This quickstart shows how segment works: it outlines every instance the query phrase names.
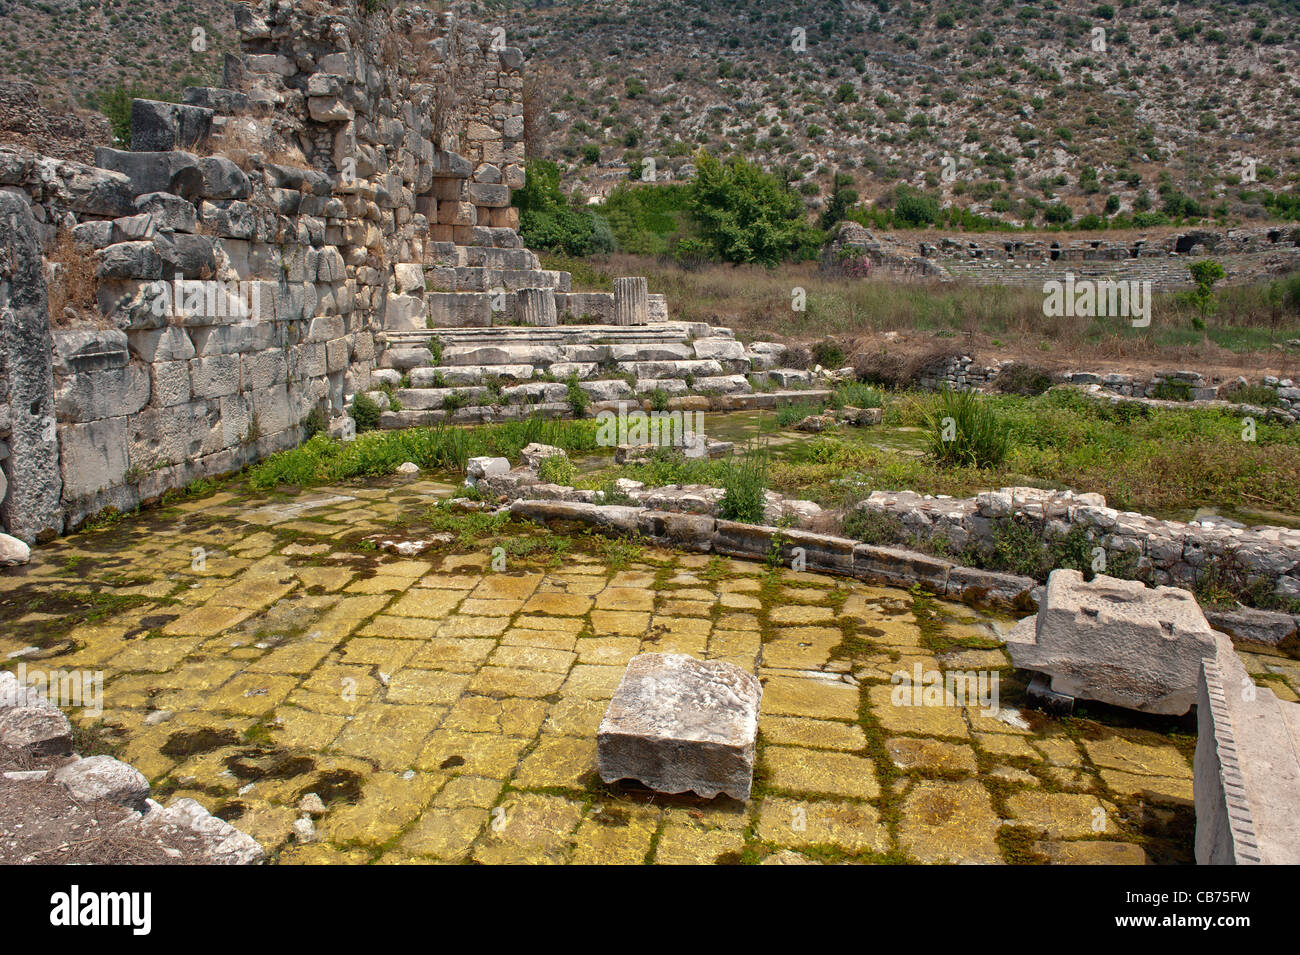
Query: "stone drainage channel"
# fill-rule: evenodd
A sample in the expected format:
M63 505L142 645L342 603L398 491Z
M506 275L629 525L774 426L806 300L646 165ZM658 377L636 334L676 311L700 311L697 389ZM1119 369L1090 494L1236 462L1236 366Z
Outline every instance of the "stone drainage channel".
M238 485L38 547L29 565L0 574L0 660L33 674L88 673L103 677L99 706L69 707L81 753L110 752L139 769L163 805L190 798L255 839L279 863L458 862L734 863L739 862L1192 862L1192 753L1196 737L1186 720L1146 717L1093 704L1060 719L1023 707L1025 686L1002 645L1013 621L916 592L817 573L771 570L761 563L618 542L524 523L462 529L414 558L375 549L365 538L428 538L427 505L456 493L454 486L420 479L258 496ZM596 729L630 659L643 652L672 652L737 664L763 682L756 775L749 800L661 796L631 785L603 784L596 773ZM911 693L955 671L997 679L1000 711ZM1300 669L1280 676L1300 691Z

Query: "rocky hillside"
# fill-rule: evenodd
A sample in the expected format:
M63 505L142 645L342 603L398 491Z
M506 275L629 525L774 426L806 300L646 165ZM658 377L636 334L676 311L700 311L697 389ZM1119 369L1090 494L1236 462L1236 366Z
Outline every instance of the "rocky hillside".
M825 202L836 172L851 176L864 198L886 200L903 184L928 191L935 199L1006 221L1048 224L1093 213L1197 212L1241 219L1270 218L1258 191L1291 192L1300 176L1300 79L1300 0L1163 4L1150 0L1019 2L1015 0L965 0L961 2L815 0L794 4L739 0L488 0L456 8L501 30L529 56L529 134L532 153L562 161L567 184L591 198L644 173L651 158L657 182L689 175L695 149L740 153L788 176L815 209ZM236 45L228 0L0 0L0 77L32 81L47 102L64 90L70 103L92 105L118 86L158 97L177 96L185 84L218 80L222 54Z
M0 0L0 79L29 81L40 88L44 107L89 106L102 102L119 86L138 95L179 100L182 87L219 82L223 55L238 48L230 2L221 0Z
M796 180L812 207L823 202L836 170L852 176L865 198L878 197L905 183L929 191L937 198L997 218L1040 222L1079 216L1151 208L1177 211L1187 197L1205 211L1243 218L1266 218L1267 210L1242 190L1292 190L1300 173L1300 80L1300 2L1251 3L1059 0L1046 3L974 0L959 3L825 0L796 4L735 0L700 2L586 0L572 3L498 3L490 9L530 57L535 150L565 163L569 181L591 197L640 172L651 156L659 179L688 174L694 149L742 153Z

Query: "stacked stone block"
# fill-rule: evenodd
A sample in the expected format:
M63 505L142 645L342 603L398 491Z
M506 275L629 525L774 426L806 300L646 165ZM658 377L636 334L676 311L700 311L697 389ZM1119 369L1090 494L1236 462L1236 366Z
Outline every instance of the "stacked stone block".
M258 0L234 8L243 52L227 58L222 88L188 88L180 105L139 99L133 105L132 151L98 148L93 165L44 157L20 148L0 148L0 187L28 210L32 237L47 255L69 235L78 259L97 280L96 309L68 309L44 347L47 434L54 456L45 469L53 516L5 521L30 538L111 506L125 509L199 477L225 472L302 440L307 416L320 412L339 430L351 395L371 389L375 370L430 370L429 328L535 323L541 329L572 313L569 274L544 269L520 241L510 193L524 184L522 56L490 28L417 8L357 13L356 5ZM34 351L0 348L0 460L15 457L18 385L40 370ZM638 317L667 318L662 296L637 306ZM24 488L0 487L0 500L15 501L38 486L28 474ZM0 238L7 250L22 242L10 228ZM614 296L606 293L593 308L612 313ZM615 397L613 386L599 381L592 386L602 397Z

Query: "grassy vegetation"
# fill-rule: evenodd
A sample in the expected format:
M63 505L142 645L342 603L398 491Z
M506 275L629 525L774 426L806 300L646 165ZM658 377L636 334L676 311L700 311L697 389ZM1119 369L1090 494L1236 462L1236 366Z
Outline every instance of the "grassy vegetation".
M489 455L517 459L522 448L533 442L550 444L568 451L589 451L596 448L597 426L594 421L569 421L529 418L518 421L464 428L448 426L365 433L350 442L335 441L319 433L300 447L276 454L251 469L250 482L255 489L266 489L280 484L303 486L327 483L359 477L373 477L394 473L402 463L410 461L425 469L463 472L469 457Z
M926 415L926 435L930 455L941 465L950 466L997 467L1005 459L1009 444L1009 433L1005 424L989 404L973 391L956 392L945 389L939 394L937 407Z
M982 400L1005 426L1009 444L1002 464L985 468L968 463L940 468L930 456L912 456L841 436L822 436L791 449L784 459L773 462L770 482L776 491L805 494L825 505L845 505L877 489L909 489L920 493L968 495L993 487L1018 484L1068 488L1103 493L1111 506L1166 516L1200 507L1263 508L1300 514L1300 429L1260 423L1255 442L1243 440L1241 418L1216 410L1153 409L1132 402L1109 405L1064 389L1036 397L992 396ZM942 395L906 392L886 404L885 427L926 429L944 407Z
M1286 293L1290 281L1217 288L1218 312L1208 316L1204 332L1196 327L1202 312L1184 293L1155 292L1151 326L1137 329L1120 319L1044 316L1041 289L975 285L959 281L941 285L885 279L863 280L822 275L813 263L787 264L771 269L755 266L709 265L686 269L664 258L612 254L581 259L543 255L544 267L571 271L575 289L607 291L617 275L645 274L652 288L666 294L673 319L735 326L741 336L754 339L770 336L808 340L837 336L866 336L892 331L963 339L961 346L969 349L973 337L1018 344L1044 356L1075 360L1085 356L1128 358L1143 355L1214 359L1223 351L1240 354L1270 350L1270 362L1288 360L1272 346L1300 336L1300 296ZM792 289L806 289L806 311L792 310Z
M758 524L764 522L765 504L769 465L769 454L765 446L750 447L743 456L725 462L722 474L723 496L719 503L719 515L722 519Z

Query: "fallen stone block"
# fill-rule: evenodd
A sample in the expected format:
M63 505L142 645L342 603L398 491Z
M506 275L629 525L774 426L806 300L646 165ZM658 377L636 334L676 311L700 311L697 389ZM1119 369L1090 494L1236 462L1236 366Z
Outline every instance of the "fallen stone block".
M975 606L997 607L1027 611L1034 609L1031 595L1037 583L1031 578L954 565L948 573L947 596Z
M22 541L7 534L0 533L0 567L9 567L21 565L28 563L30 559L30 548Z
M1224 634L1215 634L1214 653L1202 662L1198 682L1197 710L1198 732L1194 761L1195 857L1198 864L1300 864L1300 830L1295 821L1300 812L1300 704L1279 700L1270 689L1256 686Z
M230 865L258 864L265 859L265 852L252 837L238 830L225 821L213 816L194 799L184 798L175 801L165 809L155 803L150 803L151 810L141 819L141 826L146 830L158 830L161 834L173 835L185 830L202 841L200 856L194 862L207 864Z
M468 459L466 469L467 478L466 483L472 486L481 478L506 474L511 470L508 459L501 457L492 457L482 456Z
M106 755L98 755L75 761L55 771L54 780L66 788L75 798L83 800L107 800L140 811L144 811L150 791L149 783L142 774L129 765Z
M1147 588L1143 583L1099 575L1088 583L1078 571L1062 569L1052 572L1037 616L1021 621L1008 636L1007 645L1015 667L1049 675L1053 692L1156 714L1182 715L1196 703L1197 682L1202 659L1214 653L1214 634L1191 593L1174 587Z
M534 442L521 449L521 463L531 470L536 470L546 458L557 456L568 457L563 449L557 447Z
M631 778L661 793L693 792L708 799L723 793L741 801L748 800L752 785L758 719L762 690L757 677L723 661L698 661L687 655L651 653L632 658L598 728L598 773L607 784Z
M0 743L29 756L56 756L71 754L72 740L71 725L60 709L32 688L21 685L13 673L0 673Z

